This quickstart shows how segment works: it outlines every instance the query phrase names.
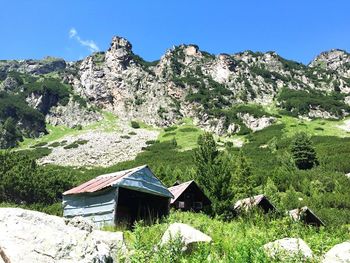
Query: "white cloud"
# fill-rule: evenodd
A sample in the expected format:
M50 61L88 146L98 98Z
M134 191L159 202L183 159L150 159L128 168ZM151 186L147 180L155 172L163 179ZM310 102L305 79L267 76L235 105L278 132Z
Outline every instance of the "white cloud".
M75 28L71 28L69 31L69 37L72 38L76 36L77 34L77 32Z
M100 50L96 43L92 40L85 40L81 39L81 38L78 34L77 30L75 28L71 28L69 31L69 37L76 40L79 44L83 46L88 48L91 52L95 52Z

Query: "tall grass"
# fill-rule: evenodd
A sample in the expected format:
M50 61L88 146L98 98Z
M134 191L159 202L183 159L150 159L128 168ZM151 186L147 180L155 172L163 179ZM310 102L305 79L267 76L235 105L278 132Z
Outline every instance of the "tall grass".
M298 256L287 259L277 259L274 261L267 257L262 247L265 244L282 238L289 237L302 238L310 247L314 254L314 260L310 262L319 262L320 258L333 246L350 238L349 229L343 228L318 228L309 227L293 221L285 217L277 217L261 215L257 214L239 218L230 222L224 222L218 219L214 219L202 214L196 214L188 212L172 212L169 217L151 226L145 226L142 222L136 224L133 231L126 231L125 234L127 247L133 251L131 255L131 262L240 262L244 263L251 262L301 262ZM170 245L160 249L159 245L162 235L170 224L175 222L179 222L188 224L212 237L213 241L210 243L199 244L191 251L183 253L181 249L183 245L176 240Z

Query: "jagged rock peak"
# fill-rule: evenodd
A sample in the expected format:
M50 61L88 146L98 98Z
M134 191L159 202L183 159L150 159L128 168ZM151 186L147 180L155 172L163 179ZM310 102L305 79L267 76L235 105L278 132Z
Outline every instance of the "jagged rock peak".
M323 63L327 63L327 66L331 65L332 66L338 66L340 62L349 62L350 60L350 54L345 51L346 50L336 49L331 49L331 50L320 53L310 64L311 67L316 66L318 66ZM331 67L330 67L331 69L333 68Z
M126 39L122 37L116 36L115 35L112 39L111 45L109 51L114 50L120 49L124 49L131 50L132 48L132 44Z
M337 71L338 74L343 77L349 78L350 76L350 54L344 50L336 49L332 49L332 50L324 52L323 52L314 59L309 65L311 67L320 68L333 71Z

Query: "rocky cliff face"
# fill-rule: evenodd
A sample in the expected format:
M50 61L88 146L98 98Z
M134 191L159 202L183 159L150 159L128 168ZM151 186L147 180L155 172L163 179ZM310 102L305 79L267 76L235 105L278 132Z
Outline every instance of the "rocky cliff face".
M183 116L193 117L204 126L208 126L208 119L218 119L212 112L216 110L228 108L240 103L255 103L264 105L272 102L283 87L295 90L316 89L326 94L335 91L345 94L350 93L349 69L349 55L344 51L334 50L323 53L308 66L284 59L274 52L256 53L248 51L232 55L222 54L215 56L199 50L196 45L181 45L168 50L159 61L152 63L146 62L132 52L132 45L124 38L114 37L110 47L107 52L96 53L86 58L80 63L75 76L70 76L68 81L79 94L98 106L112 111L122 118L133 119L139 119L149 124L161 126L170 125ZM218 127L210 127L214 130Z
M331 71L335 71L341 76L349 78L350 76L350 54L343 50L335 49L325 52L323 52L312 61L309 66L314 68L316 67L320 67Z

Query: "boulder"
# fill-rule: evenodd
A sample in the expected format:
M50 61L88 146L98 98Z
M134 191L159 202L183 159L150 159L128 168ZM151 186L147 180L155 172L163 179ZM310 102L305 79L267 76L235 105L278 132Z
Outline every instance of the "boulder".
M211 242L212 238L211 237L192 227L186 224L180 223L172 223L168 228L163 235L161 241L161 245L163 245L167 243L173 239L180 237L182 242L185 246L184 250L190 245L192 245L201 242Z
M125 247L123 241L123 234L120 232L105 232L86 227L87 223L85 223L83 229L74 226L74 224L82 226L77 222L69 223L63 218L42 213L18 208L0 208L0 256L4 262L9 262L14 263L25 262L29 263L34 262L45 262L49 263L54 262L79 262L83 263L94 262L98 263L107 262L116 262L117 253L125 253Z
M274 258L278 258L299 257L304 260L313 258L312 257L312 252L308 245L301 239L299 238L285 238L274 241L275 242L270 242L264 245L264 249L269 257Z
M324 256L322 263L343 263L350 262L350 241L347 241L336 245L327 252Z

